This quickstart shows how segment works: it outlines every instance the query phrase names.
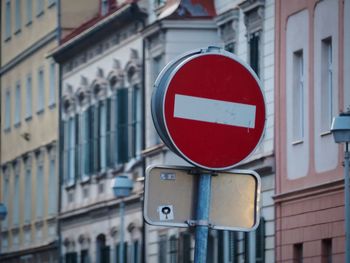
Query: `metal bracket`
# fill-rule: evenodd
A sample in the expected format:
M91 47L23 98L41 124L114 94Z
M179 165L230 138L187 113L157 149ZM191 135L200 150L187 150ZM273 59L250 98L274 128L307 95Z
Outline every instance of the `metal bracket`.
M190 227L199 226L206 226L210 228L212 228L214 225L209 222L210 221L204 220L186 220L186 222Z

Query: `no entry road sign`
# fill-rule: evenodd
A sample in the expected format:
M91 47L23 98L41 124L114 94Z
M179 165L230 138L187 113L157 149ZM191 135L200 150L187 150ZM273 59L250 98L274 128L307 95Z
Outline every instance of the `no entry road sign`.
M166 145L176 153L191 163L199 167L210 170L225 170L233 167L242 161L252 153L261 140L265 125L266 118L264 97L257 76L249 66L230 53L218 48L208 48L208 49L191 52L169 63L157 78L155 85L155 90L152 97L152 114L156 129Z

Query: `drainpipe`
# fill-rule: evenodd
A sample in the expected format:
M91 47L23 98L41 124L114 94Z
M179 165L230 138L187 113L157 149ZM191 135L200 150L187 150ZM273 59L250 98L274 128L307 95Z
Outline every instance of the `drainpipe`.
M61 156L62 156L63 142L63 131L61 123L61 119L62 115L61 113L62 81L62 67L60 62L59 64L59 71L58 78L59 76L58 87L58 93L59 93L57 101L58 117L58 174L58 214L57 219L58 253L58 262L61 263L63 262L62 257L62 243L61 226L61 222L60 218L62 202L61 203L62 195L61 191L63 182L62 178L63 166L63 162ZM57 3L57 39L58 45L60 44L61 34L61 0L58 0Z

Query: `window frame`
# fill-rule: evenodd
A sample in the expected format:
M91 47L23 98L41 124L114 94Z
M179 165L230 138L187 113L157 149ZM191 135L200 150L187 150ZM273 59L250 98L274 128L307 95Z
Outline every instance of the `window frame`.
M21 0L16 0L15 3L15 34L17 34L21 31L22 21L21 10L22 12L21 4Z
M5 108L4 125L4 131L7 132L11 130L11 112L12 114L11 107L12 109L11 100L11 92L10 88L8 88L5 93Z
M10 0L6 0L5 5L5 32L4 39L5 41L9 41L11 39L12 31L12 14L11 2Z
M26 78L26 111L25 120L28 121L32 119L33 109L33 84L32 75L30 74L28 74Z
M21 82L19 81L17 81L15 91L15 104L14 123L14 127L19 127L21 122L21 109L22 104L21 99L22 99L21 88Z
M321 114L321 118L320 129L321 135L329 134L331 126L334 113L333 109L334 105L334 98L333 75L333 48L332 37L328 37L321 40L321 73L320 75L322 79L321 84L321 108L320 110Z
M44 112L45 106L45 80L44 71L44 67L40 67L38 70L37 79L37 114L41 114Z
M305 127L304 123L305 119L305 90L304 75L305 77L304 53L303 49L301 49L293 52L293 99L292 97L293 103L293 121L292 119L293 127L293 132L292 137L293 145L295 145L303 142L305 134Z
M30 26L28 25L32 24L33 18L33 0L26 0L26 26Z

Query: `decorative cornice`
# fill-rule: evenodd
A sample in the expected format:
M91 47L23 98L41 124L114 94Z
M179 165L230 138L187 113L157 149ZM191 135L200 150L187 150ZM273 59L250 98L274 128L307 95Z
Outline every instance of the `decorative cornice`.
M298 200L317 195L321 195L326 194L332 192L343 191L344 179L338 179L340 180L335 180L333 181L315 185L308 187L298 189L278 194L272 197L275 201L275 203L279 203L284 202Z

